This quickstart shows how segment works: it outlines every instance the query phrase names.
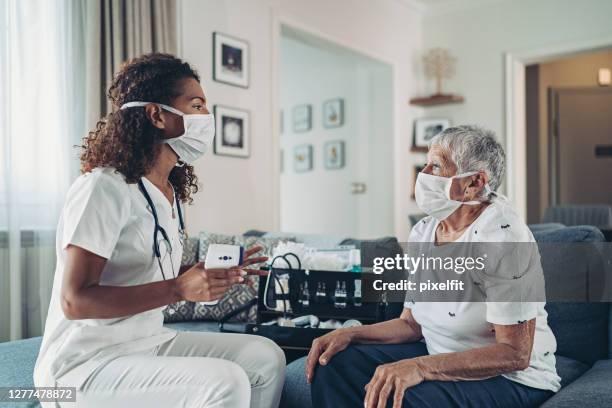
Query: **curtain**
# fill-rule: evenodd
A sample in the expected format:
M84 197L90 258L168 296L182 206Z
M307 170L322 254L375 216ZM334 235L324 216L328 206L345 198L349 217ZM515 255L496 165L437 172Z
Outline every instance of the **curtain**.
M75 130L81 132L78 121L71 121L72 116L79 115L78 105L71 103L73 94L77 92L72 77L70 37L70 1L4 0L2 4L0 47L2 58L0 73L0 112L2 125L0 129L0 275L2 293L0 297L0 340L14 339L41 334L50 297L55 262L54 245L54 233L63 199L71 177L77 173L77 160L70 147L76 143Z
M86 70L87 94L86 99L89 125L93 126L99 118L110 112L112 108L106 97L106 92L112 80L113 74L118 71L122 63L131 58L150 52L163 52L175 54L177 49L176 8L174 0L92 0L85 3L86 49Z
M63 202L69 186L79 173L78 153L82 138L109 109L105 95L113 74L124 60L151 51L176 52L175 4L172 0L2 0L0 6L0 341L36 336L43 334L55 268L55 232Z

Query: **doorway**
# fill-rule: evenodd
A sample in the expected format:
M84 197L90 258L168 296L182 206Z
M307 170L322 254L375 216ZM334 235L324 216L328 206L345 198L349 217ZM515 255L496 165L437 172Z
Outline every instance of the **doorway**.
M526 167L527 207L527 219L530 224L540 222L547 207L557 205L580 204L612 204L611 193L602 189L600 183L584 180L598 180L598 175L612 174L612 156L606 154L612 143L612 92L609 87L598 86L598 69L612 69L612 50L585 52L528 65L525 68Z
M551 179L551 200L553 205L574 204L606 204L612 206L612 189L606 177L612 177L612 88L551 88L549 98L551 111L550 124L552 154Z
M328 234L346 237L369 238L393 234L393 73L390 65L340 45L286 25L281 25L278 62L280 114L280 192L280 230L286 232Z

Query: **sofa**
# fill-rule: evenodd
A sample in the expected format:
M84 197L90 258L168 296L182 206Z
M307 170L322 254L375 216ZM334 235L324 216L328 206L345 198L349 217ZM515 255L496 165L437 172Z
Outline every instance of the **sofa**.
M544 404L543 408L560 407L612 407L612 304L608 302L592 301L593 289L586 287L583 298L568 302L551 302L546 305L549 315L549 323L558 341L557 370L562 379L562 389ZM601 245L605 238L597 228L590 226L578 226L566 227L562 224L550 223L530 226L539 245L547 284L568 276L582 276L592 272L587 269L593 267L590 262L578 261L567 249L568 245L554 245L554 243L581 243L585 247ZM41 337L11 342L0 343L0 387L33 387L32 372L40 345ZM286 380L281 406L288 408L311 407L310 390L304 379L304 357L288 363ZM344 243L360 243L347 237L307 234L286 234L312 247L327 247ZM218 331L218 322L198 321L191 322L167 323L168 327L178 330L205 331ZM394 250L385 247L397 244L397 240L387 238L380 241L376 247L383 253ZM388 308L387 318L395 318L401 311L401 303ZM248 235L261 235L278 238L286 235L249 230ZM18 404L23 407L38 407L38 403ZM198 245L185 245L186 248L196 248Z

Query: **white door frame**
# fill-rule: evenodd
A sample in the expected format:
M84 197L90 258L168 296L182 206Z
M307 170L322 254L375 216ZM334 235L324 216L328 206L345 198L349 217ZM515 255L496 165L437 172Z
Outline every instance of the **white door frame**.
M505 53L505 125L507 164L507 172L506 183L508 196L514 203L519 214L525 219L527 210L526 131L525 82L525 66L533 64L542 63L561 58L579 54L599 51L612 48L612 33L595 38L568 43L564 43L541 48Z
M297 21L286 15L278 7L272 7L272 24L271 53L272 67L271 72L272 94L271 98L272 134L272 170L274 175L272 179L272 191L273 231L280 231L280 150L280 129L278 125L280 120L280 72L279 68L280 58L280 43L282 26L287 26L323 40L379 61L391 67L393 85L397 83L397 70L394 62L369 50L361 48L321 31L321 30ZM397 93L392 85L392 96L394 103L392 133L394 150L396 150L399 112L399 106L397 102ZM395 175L398 163L393 156L394 163L392 176L394 183L392 202L393 202L393 226L395 230L397 223L397 215L396 211L398 207L396 196Z

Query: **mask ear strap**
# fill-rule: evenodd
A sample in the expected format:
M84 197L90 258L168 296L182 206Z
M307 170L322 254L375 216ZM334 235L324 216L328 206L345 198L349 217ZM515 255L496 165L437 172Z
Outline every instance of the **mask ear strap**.
M180 116L184 116L184 113L170 106L163 104L154 102L150 102L132 101L133 102L128 102L123 104L120 108L120 110L123 110L128 108L137 107L142 107L146 106L150 104L154 104L159 106L163 109L172 113L176 114Z

